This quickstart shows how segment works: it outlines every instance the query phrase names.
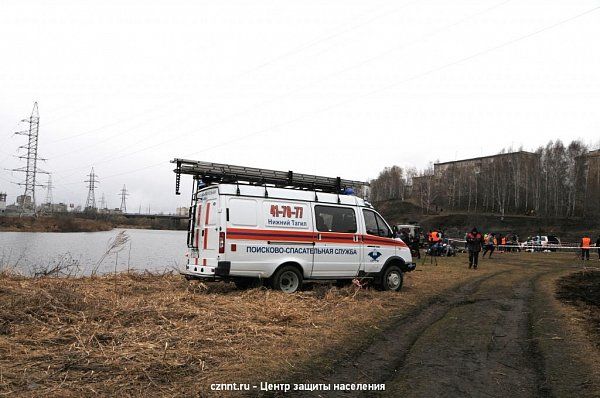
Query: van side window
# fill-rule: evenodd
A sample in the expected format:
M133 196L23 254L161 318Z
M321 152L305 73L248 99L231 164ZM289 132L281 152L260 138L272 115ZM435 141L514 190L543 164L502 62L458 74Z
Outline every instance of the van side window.
M366 233L372 235L384 237L391 237L393 236L389 228L381 217L372 211L368 210L363 210L363 216L364 214Z
M327 206L315 206L315 218L317 231L322 232L354 233L357 232L357 224L354 210L350 208Z
M385 222L382 217L376 214L379 236L384 237L393 237L393 235L391 231Z
M366 233L370 235L374 235L379 236L378 231L377 222L375 217L375 213L371 211L363 210L364 220L365 218L365 223Z

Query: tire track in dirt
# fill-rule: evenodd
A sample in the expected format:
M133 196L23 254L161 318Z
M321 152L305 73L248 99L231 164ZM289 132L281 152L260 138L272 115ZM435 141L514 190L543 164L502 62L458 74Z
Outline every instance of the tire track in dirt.
M476 292L479 287L487 281L513 271L509 269L492 273L469 281L430 300L427 304L416 309L396 321L353 357L342 359L332 367L336 371L327 374L313 375L307 378L310 383L324 383L328 384L345 383L381 383L394 379L398 372L401 372L405 358L410 349L423 333L433 324L444 318L451 309L469 302L469 296ZM359 396L359 392L338 392L345 397ZM304 394L289 393L285 396L303 396ZM329 397L332 393L326 393Z
M531 336L531 322L530 305L534 292L534 281L552 270L546 267L527 268L523 267L510 274L494 276L480 285L477 291L469 294L467 299L450 309L443 317L426 328L410 348L402 365L401 372L394 378L388 381L386 395L402 395L407 397L436 396L476 396L549 397L553 394L546 384L539 351Z
M552 397L552 392L546 381L543 366L543 358L532 336L530 304L538 277L557 272L556 268L544 266L529 267L513 266L470 281L434 298L424 305L399 319L350 357L344 357L332 367L333 371L323 374L313 374L307 382L332 384L347 383L387 384L385 393L368 393L356 391L332 391L319 393L315 396L403 396L412 397L435 396L503 396L524 397ZM305 394L289 394L285 396L300 396Z

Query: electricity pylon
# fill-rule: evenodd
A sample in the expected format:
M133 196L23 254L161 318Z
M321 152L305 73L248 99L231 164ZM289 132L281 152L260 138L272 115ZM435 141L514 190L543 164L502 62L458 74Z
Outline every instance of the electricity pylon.
M94 172L93 166L87 180L83 181L89 184L87 186L88 192L86 203L84 210L87 211L96 211L95 189L97 186L98 181L98 177Z
M18 148L26 150L26 154L17 157L26 161L26 166L21 168L13 169L13 171L22 172L26 173L24 182L17 184L25 187L23 195L16 200L20 208L20 213L31 212L35 214L36 208L35 188L41 186L36 180L38 173L47 173L38 169L37 164L38 160L45 160L38 158L38 145L39 123L40 118L38 108L38 103L35 101L31 115L28 119L23 119L22 122L30 123L28 130L20 131L14 134L19 135L28 136L28 143Z
M126 203L126 197L130 195L129 194L126 188L125 184L124 184L122 189L119 194L121 197L121 202L120 209L122 213L126 213L127 212Z

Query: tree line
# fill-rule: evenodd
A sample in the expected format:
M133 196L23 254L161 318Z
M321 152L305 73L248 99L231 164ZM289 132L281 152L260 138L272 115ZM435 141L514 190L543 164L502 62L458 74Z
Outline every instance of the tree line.
M532 152L507 148L502 150L496 155L452 162L431 164L423 170L394 166L386 168L372 181L369 199L375 203L393 199L413 202L422 208L424 213L433 213L441 211L460 211L507 214L521 214L560 217L581 216L600 212L599 206L585 206L590 201L600 203L599 191L597 178L587 178L589 163L586 167L586 155L591 149L578 139L566 145L560 140L552 141ZM595 167L600 168L597 157Z

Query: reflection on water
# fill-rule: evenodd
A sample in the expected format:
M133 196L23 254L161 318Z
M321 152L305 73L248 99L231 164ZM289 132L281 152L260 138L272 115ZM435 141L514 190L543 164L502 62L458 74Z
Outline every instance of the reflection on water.
M183 264L186 250L186 231L138 230L125 230L129 240L120 247L120 251L107 253L110 241L115 239L121 229L104 232L76 233L17 232L0 232L0 267L14 267L17 271L29 274L41 268L46 270L59 263L74 260L79 266L79 274L89 275L97 266L97 273L115 272L129 269L140 271L148 270L161 271L176 268Z

